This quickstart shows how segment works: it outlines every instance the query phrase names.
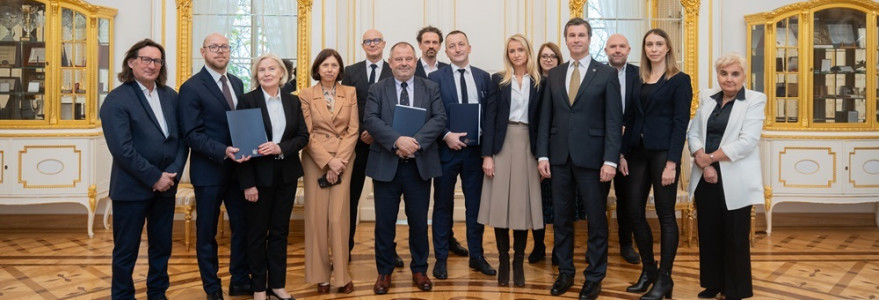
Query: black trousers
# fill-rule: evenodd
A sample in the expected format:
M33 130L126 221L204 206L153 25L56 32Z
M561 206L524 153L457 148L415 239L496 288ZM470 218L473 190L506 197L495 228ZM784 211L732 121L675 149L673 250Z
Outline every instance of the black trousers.
M200 274L205 292L209 294L222 290L221 280L218 276L219 267L218 248L216 236L221 203L225 203L226 210L229 216L229 221L231 232L229 267L232 285L245 285L251 283L250 272L246 255L246 222L243 193L237 181L231 181L222 185L210 186L194 186L197 216L196 221L196 251Z
M679 239L679 234L675 211L678 182L680 174L680 164L676 167L674 183L665 187L661 183L662 174L667 162L667 150L649 150L639 145L627 158L630 173L628 183L631 193L627 199L630 219L633 225L633 231L643 263L648 264L654 263L653 241L652 232L646 220L646 202L652 186L655 206L660 225L661 241L660 270L670 273L677 251Z
M132 275L138 255L145 222L146 224L148 243L148 253L147 296L152 297L159 297L164 295L169 286L168 263L172 250L172 228L175 201L173 197L164 197L158 192L152 199L140 201L113 201L113 231L114 245L112 257L112 274L111 295L112 299L134 299L135 291Z
M350 183L350 220L349 243L349 252L354 248L354 237L356 229L359 207L359 202L365 181L366 176L365 174L367 162L370 150L369 149L370 145L363 142L358 139L355 149L356 158L354 159Z
M631 215L629 206L633 203L627 199L629 193L628 188L628 177L617 171L617 173L612 181L616 198L616 203L619 244L621 248L629 247L633 247L633 224L630 218ZM607 199L610 191L611 182L604 182L602 185L602 198Z
M719 165L713 164L718 172L718 183L710 184L701 178L694 193L696 207L698 218L699 251L700 259L700 283L702 287L721 290L728 298L745 298L753 296L750 255L750 218L751 206L731 210L727 210L720 172Z
M585 207L588 221L588 235L586 259L589 265L584 272L587 281L600 282L605 277L607 268L608 242L608 233L606 213L606 198L601 198L602 190L599 175L599 170L583 168L574 166L569 157L566 164L551 165L554 219L554 245L559 262L559 272L573 275L576 270L573 262L574 234L573 223L575 219L574 213L576 206L575 201L580 199ZM579 191L581 198L576 198L576 191Z
M483 255L483 245L484 225L477 222L483 180L482 159L479 146L471 146L455 152L450 160L442 162L442 176L433 179L434 187L434 201L432 219L432 226L434 253L437 261L447 261L450 245L449 241L452 235L455 188L459 174L461 179L461 186L465 199L466 240L470 259L481 259Z
M291 215L295 199L297 185L295 182L291 184L276 184L272 186L258 187L258 201L254 202L247 201L245 205L247 226L247 257L253 283L253 292L263 292L267 287L274 289L284 288L286 279L287 243ZM275 168L275 178L281 180L281 168L278 164Z
M409 231L409 246L412 259L410 266L412 272L426 272L428 265L429 247L427 221L427 215L430 198L430 180L424 180L420 177L415 159L408 159L399 161L394 179L388 182L373 180L375 195L375 254L378 273L386 275L393 273L394 267L394 254L397 216L402 195L405 202L405 210Z

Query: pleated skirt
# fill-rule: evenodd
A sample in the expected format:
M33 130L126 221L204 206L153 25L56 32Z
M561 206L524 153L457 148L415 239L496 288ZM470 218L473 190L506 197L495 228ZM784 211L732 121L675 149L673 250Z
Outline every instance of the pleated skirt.
M495 178L484 177L479 213L477 221L482 224L498 228L507 228L517 230L542 229L544 225L539 174L537 168L537 161L530 149L529 128L524 124L509 124L502 149L498 154L494 156L495 170Z

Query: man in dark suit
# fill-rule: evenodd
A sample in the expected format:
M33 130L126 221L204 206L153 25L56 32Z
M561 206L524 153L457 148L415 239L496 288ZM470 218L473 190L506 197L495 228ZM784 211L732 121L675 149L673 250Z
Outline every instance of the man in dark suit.
M390 59L394 77L382 80L370 88L363 124L375 140L370 147L371 153L367 163L366 175L372 177L375 193L375 251L377 270L379 275L374 287L375 294L384 294L388 292L394 267L393 254L396 218L398 214L401 194L404 198L409 231L409 243L412 260L410 267L416 287L424 291L432 290L432 284L426 275L429 250L427 227L427 214L430 198L430 179L441 175L442 171L439 159L437 140L445 127L446 117L438 86L431 81L413 76L416 62L414 47L405 41L392 46ZM402 106L425 109L424 124L406 124L421 127L413 136L403 136L393 128L395 113Z
M349 243L349 253L353 248L360 200L366 175L366 166L370 152L370 146L373 142L373 138L363 125L366 100L370 86L379 81L392 76L391 68L388 63L383 60L383 53L386 43L381 32L374 29L369 29L363 34L362 46L367 58L365 60L346 67L341 84L350 86L354 86L356 92L360 125L360 137L355 147L355 158L352 170L350 186L350 220ZM393 248L395 267L402 268L405 264L396 252L396 247Z
M422 55L416 65L415 76L427 79L429 74L439 69L449 65L449 64L437 61L437 55L443 41L442 33L438 28L431 26L427 26L420 29L416 38L419 48L421 51Z
M615 174L620 152L622 119L620 88L616 70L593 60L587 53L592 32L589 24L581 18L572 18L564 27L565 39L572 60L550 70L540 113L537 148L538 168L543 177L552 178L552 187L554 211L554 227L556 252L559 257L559 275L551 290L551 295L562 295L573 285L575 268L573 262L573 230L575 191L579 191L586 211L588 223L587 261L589 265L584 272L586 279L580 293L580 299L595 299L601 291L601 282L606 274L607 264L608 232L606 214L606 198L602 198L601 182L609 182Z
M484 225L477 223L483 177L481 148L479 142L481 136L467 136L466 132L450 132L451 122L460 121L451 114L438 141L443 175L434 180L434 206L432 220L434 251L437 260L432 274L439 279L447 279L447 261L449 249L448 237L452 231L452 212L454 208L455 187L459 173L462 181L462 189L465 197L467 240L470 258L469 267L492 277L497 272L484 260L482 242ZM450 113L452 106L467 104L476 104L484 106L488 102L496 101L497 88L488 73L469 64L470 45L465 32L453 31L446 36L446 53L453 65L441 69L428 75L431 81L438 83L445 110ZM483 119L483 109L477 118ZM469 147L464 141L473 141ZM477 135L482 134L480 128ZM483 124L479 120L472 120Z
M417 39L419 48L422 52L422 56L416 64L415 77L428 78L429 74L439 69L449 65L449 64L437 61L436 57L439 49L443 41L442 33L438 28L431 26L427 26L418 31ZM454 232L450 232L448 236L448 250L459 256L468 256L468 251L457 240L454 236Z
M110 186L110 197L113 201L113 236L114 240L111 295L112 299L134 299L135 290L132 275L140 246L145 220L147 220L147 233L149 244L149 269L147 279L147 299L166 299L165 292L169 287L168 264L172 248L172 229L176 189L186 161L187 152L179 131L176 113L177 92L164 84L168 74L165 67L165 52L161 45L147 39L134 44L126 53L119 79L124 83L109 93L100 111L106 143L113 158Z
M195 190L197 215L196 224L196 251L203 287L209 299L223 299L222 284L219 277L218 246L215 238L217 229L220 205L224 203L229 216L229 221L232 234L231 241L230 269L231 277L229 295L251 295L252 290L246 253L244 197L235 172L236 164L244 160L236 160L234 154L239 150L231 146L231 140L226 115L227 111L234 110L243 92L243 82L227 72L230 46L226 37L215 33L206 37L200 51L205 60L205 67L181 85L179 100L179 115L184 141L191 150L190 178Z
M622 102L621 103L624 117L628 115L628 111L631 107L634 86L639 77L639 68L626 62L631 49L627 39L622 34L613 34L606 40L605 51L608 58L608 64L617 70ZM637 264L641 261L633 246L632 232L632 223L629 218L629 201L624 200L628 190L626 183L628 173L625 160L621 156L620 167L613 180L614 190L616 195L618 232L620 247L620 254L628 263ZM606 199L610 188L610 182L603 183L603 198Z

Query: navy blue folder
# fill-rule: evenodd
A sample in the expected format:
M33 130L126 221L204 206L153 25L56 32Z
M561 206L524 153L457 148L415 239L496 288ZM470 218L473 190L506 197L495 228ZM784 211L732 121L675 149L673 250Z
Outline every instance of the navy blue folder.
M394 115L392 127L396 132L402 136L414 137L415 135L425 123L426 117L426 109L423 108L397 105L394 110Z
M451 104L448 116L450 121L449 126L449 130L452 132L467 132L465 136L461 137L461 141L467 145L479 145L480 113L480 104Z
M227 111L228 124L233 146L240 149L234 156L238 159L249 154L252 158L261 156L257 150L260 144L267 142L267 138L263 121L261 109L257 108L246 109Z

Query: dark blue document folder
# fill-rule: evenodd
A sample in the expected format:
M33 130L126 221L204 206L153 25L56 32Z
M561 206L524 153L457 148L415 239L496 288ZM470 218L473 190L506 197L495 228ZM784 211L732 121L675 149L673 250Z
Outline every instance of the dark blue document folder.
M247 109L227 111L228 124L233 146L240 149L234 156L238 159L248 155L254 157L262 156L257 152L258 146L268 141L267 138L261 111L258 107L251 109Z
M460 138L462 142L468 145L479 145L480 113L480 104L451 104L449 114L450 125L449 128L451 132L466 132L467 134Z
M420 129L424 125L426 117L426 109L422 108L398 105L394 108L394 115L392 127L399 134L403 136L413 137Z

